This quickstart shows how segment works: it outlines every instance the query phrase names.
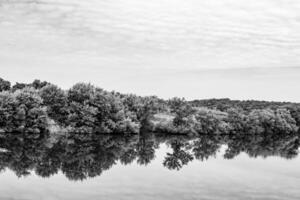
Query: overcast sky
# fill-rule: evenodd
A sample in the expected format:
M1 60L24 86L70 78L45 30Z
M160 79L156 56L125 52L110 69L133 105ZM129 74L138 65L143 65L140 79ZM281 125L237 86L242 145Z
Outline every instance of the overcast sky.
M153 94L166 98L173 96L184 96L189 99L196 98L227 97L235 99L254 99L300 101L300 93L295 92L300 90L300 30L300 0L261 0L257 1L243 0L89 0L0 0L0 76L11 81L30 81L35 78L48 80L66 88L78 81L91 82L109 90L137 93L143 95Z

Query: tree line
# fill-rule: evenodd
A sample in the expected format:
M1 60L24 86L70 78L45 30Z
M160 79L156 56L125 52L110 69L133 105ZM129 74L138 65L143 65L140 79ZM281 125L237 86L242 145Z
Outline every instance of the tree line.
M100 134L107 133L120 134L136 134L142 132L161 132L173 134L194 135L221 134L241 135L246 134L284 134L297 133L300 126L300 104L285 102L245 101L235 101L228 99L214 99L189 101L179 98L174 98L166 100L153 96L144 97L132 94L124 94L114 91L110 92L94 86L89 83L78 83L69 89L64 90L55 85L45 81L35 80L31 83L17 83L13 85L0 77L0 132L2 136L6 134L21 134L35 138L45 137L52 132L61 132L67 135L72 134L82 140L88 140Z

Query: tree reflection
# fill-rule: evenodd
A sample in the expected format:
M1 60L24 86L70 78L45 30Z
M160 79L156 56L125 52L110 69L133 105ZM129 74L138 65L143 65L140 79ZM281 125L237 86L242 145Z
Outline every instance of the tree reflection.
M150 134L150 135L145 134L147 135L142 135L142 137L140 137L140 139L137 145L137 163L141 165L148 165L155 157L155 139L154 135Z
M167 153L167 157L166 155L164 162L163 160L163 165L169 169L172 170L176 169L177 170L181 169L184 165L186 165L191 161L193 160L193 155L187 150L188 144L188 142L184 142L178 139L173 140L169 141L171 147L173 151L173 153Z
M155 159L156 152L164 144L168 149L163 161L163 166L170 170L179 170L194 160L204 161L217 156L220 148L225 146L225 151L223 155L224 159L233 159L241 153L245 153L251 158L275 156L281 157L287 159L292 159L297 156L300 143L299 139L299 135L263 135L257 136L253 135L225 136L202 136L198 137L155 135L148 133L133 136L99 135L89 140L81 140L75 135L73 139L72 134L54 140L51 135L47 138L29 138L21 134L9 134L5 137L0 138L0 173L6 169L10 169L19 177L27 176L33 172L41 177L49 177L61 172L70 180L76 181L99 176L105 171L110 169L117 164L128 165L133 163L146 166Z
M260 157L266 158L270 156L277 156L288 159L292 159L298 155L299 141L299 135L288 135L282 134L284 135L274 135L248 136L238 136L240 137L235 136L229 137L226 139L228 147L223 157L227 159L232 159L236 156L243 152L247 153L251 157L255 158Z
M221 145L222 138L216 137L204 136L195 140L192 145L193 151L195 158L202 161L207 160L211 157L214 156L216 156L218 150L220 149Z

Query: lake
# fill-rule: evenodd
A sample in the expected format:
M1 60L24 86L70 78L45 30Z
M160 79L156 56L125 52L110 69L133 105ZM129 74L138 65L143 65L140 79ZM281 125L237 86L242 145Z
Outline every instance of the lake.
M35 79L46 80L67 90L78 82L89 82L106 90L143 95L154 95L166 99L176 96L188 99L227 98L245 100L254 99L259 100L300 102L299 86L300 82L300 0L262 0L258 1L234 0L211 0L207 1L191 0L153 0L149 1L131 0L63 0L0 0L0 67L1 77L12 82L31 82ZM182 200L186 199L221 200L283 200L300 200L300 163L299 152L300 140L299 135L271 135L209 136L189 137L144 133L136 136L97 135L90 140L80 134L73 138L72 134L47 138L26 138L21 134L8 134L0 139L0 200L66 200L99 199L125 200L129 199L156 200Z
M129 137L120 136L102 135L91 141L84 141L76 139L65 139L48 141L50 139L27 139L17 136L1 139L0 164L0 199L15 199L30 200L45 199L49 200L110 199L200 199L286 199L300 199L300 180L299 135L286 135L272 136L268 135L256 136L251 135L233 136L206 136L194 137L155 135L148 133Z

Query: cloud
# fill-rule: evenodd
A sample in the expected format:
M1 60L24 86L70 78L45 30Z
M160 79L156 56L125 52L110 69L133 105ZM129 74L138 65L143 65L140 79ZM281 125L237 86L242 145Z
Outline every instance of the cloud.
M216 0L205 1L191 0L187 1L181 0L153 0L149 1L129 0L124 1L118 0L91 0L87 1L77 0L65 0L62 4L61 0L26 0L20 1L2 0L0 10L0 26L1 30L0 50L21 51L25 49L33 54L43 52L48 56L65 53L76 54L83 54L90 56L114 57L123 60L129 59L133 60L140 59L140 65L162 67L171 62L172 67L209 68L256 67L269 67L298 66L300 62L300 16L299 12L300 2L296 0L285 1L281 0L263 0L249 3L245 0L226 0L222 1ZM170 61L170 57L177 57L175 62Z
M134 92L144 94L158 94L171 96L176 94L193 98L202 98L195 91L204 91L210 85L203 97L223 96L229 93L231 98L244 98L276 99L286 98L280 95L276 88L282 89L287 95L288 100L299 100L299 97L293 97L295 88L299 80L299 76L291 76L292 72L284 75L276 70L281 67L300 67L300 0L261 0L257 1L239 0L153 0L146 1L131 0L0 0L0 69L3 74L12 80L19 81L36 78L45 79L56 82L63 86L69 86L77 80L93 82L111 89ZM215 71L208 75L200 70L223 69L231 69L242 68L249 69L272 68L276 76L268 76L266 70L258 80L256 76L248 76L252 70L241 73L228 70L219 74ZM274 86L275 89L268 93L269 88ZM287 85L282 85L278 80L282 80ZM245 83L240 79L248 79ZM259 69L256 74L262 73ZM184 78L179 77L184 74Z

